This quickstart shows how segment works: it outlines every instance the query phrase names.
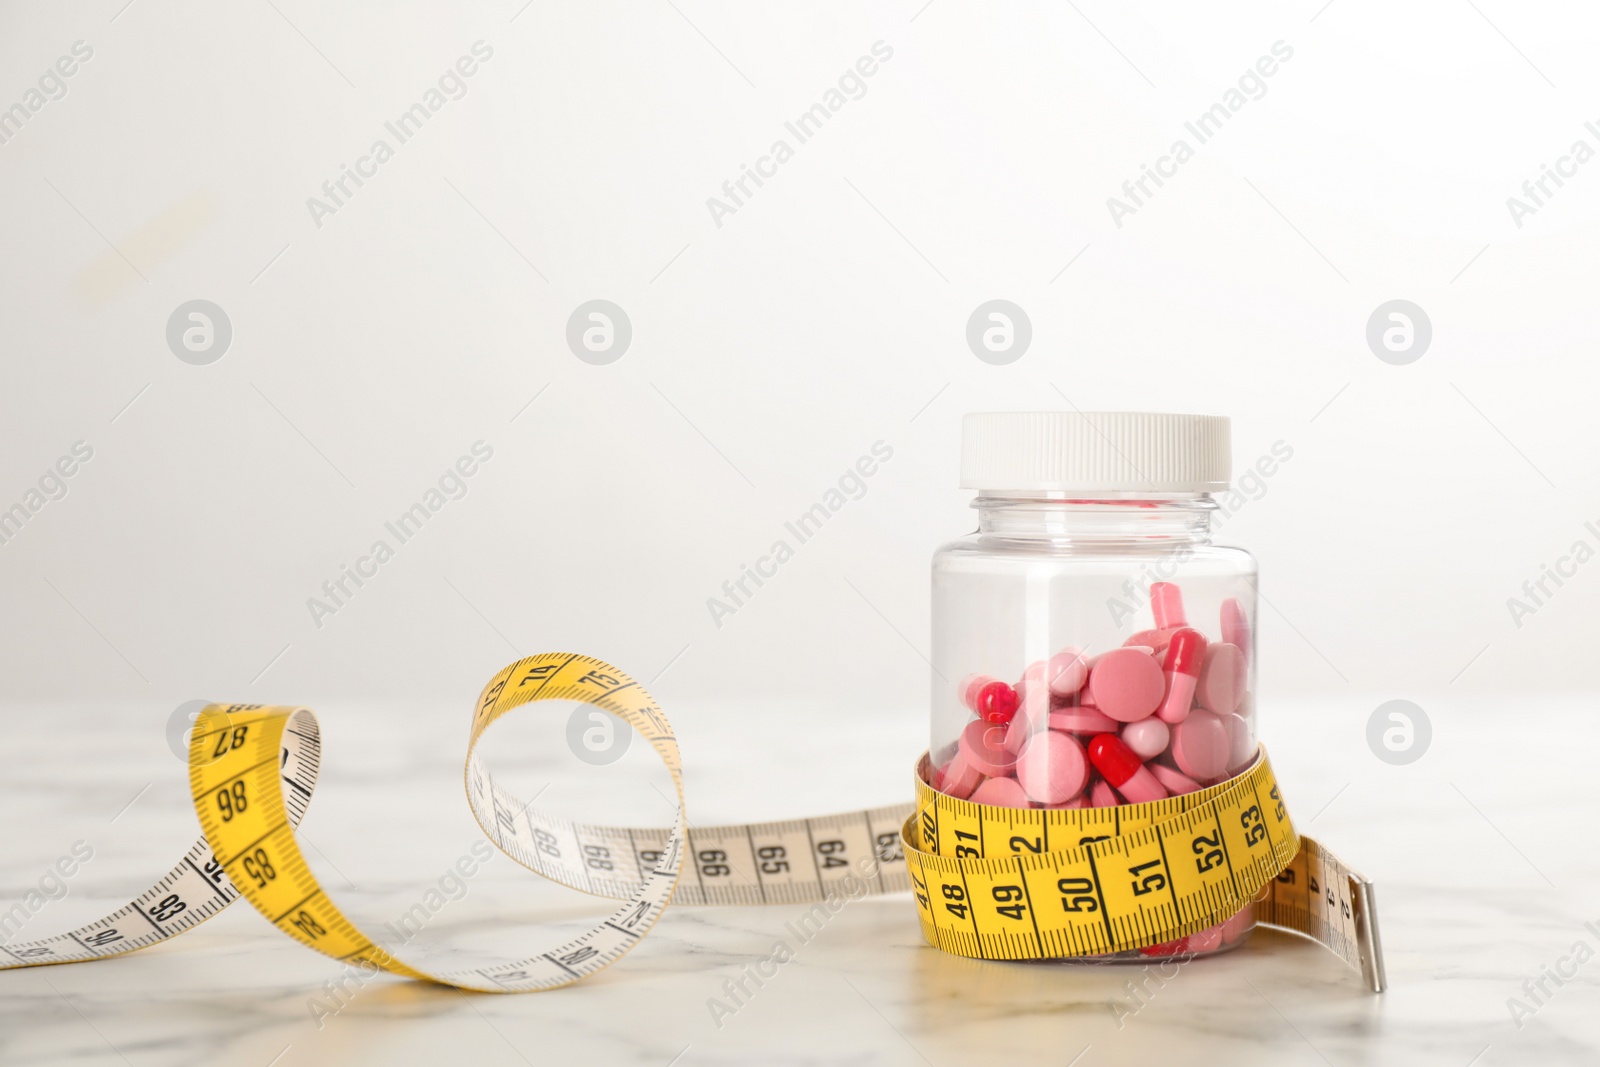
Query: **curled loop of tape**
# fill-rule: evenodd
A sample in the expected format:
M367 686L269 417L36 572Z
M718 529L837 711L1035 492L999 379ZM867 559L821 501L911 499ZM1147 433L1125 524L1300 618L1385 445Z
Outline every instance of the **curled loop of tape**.
M976 832L983 845L1023 823L1064 834L1070 812L1018 812L944 798L919 781L918 803L761 824L688 828L678 748L666 716L641 685L606 662L573 653L545 653L518 660L489 679L472 715L465 769L467 802L488 839L515 862L565 886L624 903L591 929L536 955L449 973L433 973L404 962L345 916L314 875L297 845L295 831L313 794L321 758L320 728L309 708L209 704L196 722L188 751L191 793L203 836L164 877L121 909L73 931L37 940L0 943L0 969L87 961L137 951L192 930L242 896L283 934L348 965L485 992L529 992L566 986L608 966L637 945L669 904L801 903L915 889L930 941L949 951L997 959L1082 954L1157 943L1224 917L1236 897L1209 887L1211 905L1175 901L1170 912L1126 906L1113 880L1094 878L1106 934L1034 935L1028 951L1016 937L985 930L983 920L964 933L933 914L927 886L958 876L967 895L1000 884L993 880L1021 868L1032 886L1046 872L1073 872L1106 859L1139 861L1152 842L1195 827L1203 809L1237 816L1247 788L1277 789L1264 755L1250 772L1178 804L1121 807L1108 842L1064 849L1040 839L1040 854L1032 859L955 853L960 833ZM494 781L478 754L480 738L495 721L520 707L546 701L577 701L605 710L623 720L649 742L670 773L679 803L672 827L619 827L581 823L539 811ZM1269 825L1270 858L1260 857L1232 893L1271 889L1255 906L1258 918L1314 936L1382 987L1369 885L1305 837L1297 840L1285 814ZM1332 876L1346 879L1324 907L1319 890ZM1334 906L1349 898L1342 918Z

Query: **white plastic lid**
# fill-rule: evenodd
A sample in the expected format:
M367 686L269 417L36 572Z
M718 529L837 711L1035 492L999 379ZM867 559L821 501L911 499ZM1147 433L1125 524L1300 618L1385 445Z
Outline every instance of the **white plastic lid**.
M1223 491L1228 487L1231 463L1230 420L1225 416L1132 412L1055 412L973 412L964 416L960 487L974 490L1198 493Z

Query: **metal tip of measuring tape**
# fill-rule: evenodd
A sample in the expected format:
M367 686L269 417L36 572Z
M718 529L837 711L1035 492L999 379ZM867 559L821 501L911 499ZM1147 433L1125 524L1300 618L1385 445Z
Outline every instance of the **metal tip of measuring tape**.
M1356 925L1362 972L1369 989L1375 993L1383 993L1387 987L1387 983L1377 916L1374 884L1361 875L1352 872L1350 880L1352 903Z

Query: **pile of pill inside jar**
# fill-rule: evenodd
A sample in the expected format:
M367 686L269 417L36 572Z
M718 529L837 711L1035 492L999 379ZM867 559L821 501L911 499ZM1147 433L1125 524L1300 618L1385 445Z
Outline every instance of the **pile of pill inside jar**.
M974 713L949 761L933 770L935 788L950 796L1001 807L1079 808L1150 802L1220 783L1246 767L1254 755L1246 653L1250 645L1247 619L1235 600L1225 601L1218 625L1209 637L1185 618L1180 587L1158 582L1149 590L1157 627L1133 634L1123 646L1092 655L1072 646L1032 665L1013 683L975 672L958 682L959 699ZM1205 951L1229 944L1228 922L1145 951L1151 955Z

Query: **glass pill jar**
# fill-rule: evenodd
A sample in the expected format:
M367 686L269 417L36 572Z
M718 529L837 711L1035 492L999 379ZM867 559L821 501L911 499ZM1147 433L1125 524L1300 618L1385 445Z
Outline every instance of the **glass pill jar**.
M1222 782L1246 768L1254 758L1256 563L1248 551L1212 544L1213 494L1227 489L1231 462L1229 420L1215 415L1073 412L969 413L963 423L961 485L976 492L977 531L938 549L932 564L932 693L929 784L950 795L993 806L1044 808L1107 807L1162 799ZM1254 927L1249 908L1198 934L1117 957L1209 954L1238 945Z

